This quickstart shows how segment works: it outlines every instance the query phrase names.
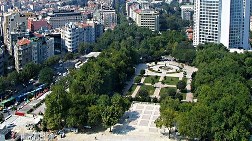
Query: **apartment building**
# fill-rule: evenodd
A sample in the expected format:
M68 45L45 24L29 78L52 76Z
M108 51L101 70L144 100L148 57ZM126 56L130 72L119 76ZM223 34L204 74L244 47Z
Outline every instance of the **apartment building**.
M103 25L97 22L93 21L88 21L84 23L71 23L67 24L62 28L61 29L61 44L63 48L69 52L76 52L80 43L82 42L86 42L90 43L95 42L95 40L99 37L100 37L103 32Z
M32 32L42 29L46 29L49 30L53 27L44 19L32 18L28 18L28 20L27 29Z
M57 28L65 26L66 23L75 22L79 22L84 21L86 20L82 14L80 13L82 12L76 12L72 10L60 10L58 11L53 11L52 13L48 13L48 17L45 18L47 21L52 27L53 28Z
M42 63L48 58L54 55L54 40L55 39L46 37L43 35L38 33L34 33L34 37L30 38L32 50L32 61L37 64Z
M4 74L4 51L1 47L0 50L0 76Z
M10 40L11 33L14 32L25 32L27 27L27 18L36 16L35 15L35 14L30 12L26 12L12 11L13 12L5 13L4 12L3 20L3 24L2 22L3 28L4 42L7 46L7 49L10 55L13 55L13 46Z
M145 27L150 29L153 31L159 31L159 12L150 8L149 3L150 2L144 1L138 1L133 0L126 2L126 8L127 16L130 18L134 21L135 21L138 26Z
M184 20L192 20L193 16L194 6L192 5L183 5L179 8L181 8L181 18Z
M194 7L194 22L195 20L194 29L194 39L193 43L196 47L199 44L203 44L207 42L220 43L224 44L227 48L232 49L245 49L247 50L251 48L249 44L249 30L250 4L250 0L238 0L234 1L230 0L196 0Z
M148 28L152 30L153 31L159 31L159 13L156 11L148 9L142 10L141 11L140 9L135 11L136 13L136 17L135 21L138 26Z
M52 57L54 54L54 40L55 39L46 37L43 35L38 33L34 33L34 36L30 38L23 38L17 41L17 42L14 48L15 67L15 68L19 73L27 63L33 62L38 64L43 62L50 57Z
M103 7L100 11L101 20L100 18L101 23L104 25L105 30L110 29L114 29L116 27L117 23L117 15L115 9L110 8L106 7Z
M20 72L27 63L32 62L32 48L30 43L32 42L29 39L25 38L24 38L20 40L19 39L15 47L14 46L14 51L15 65L15 69L18 71L16 72Z

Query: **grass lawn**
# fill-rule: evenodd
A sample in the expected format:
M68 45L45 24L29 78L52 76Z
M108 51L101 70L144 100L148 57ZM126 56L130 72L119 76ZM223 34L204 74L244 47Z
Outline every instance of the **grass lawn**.
M160 77L158 76L146 76L145 81L144 79L144 83L151 83L152 81L153 79L155 83L159 82Z
M165 84L170 85L177 85L177 84L179 80L179 78L177 77L168 77L166 76L164 80L163 80Z
M126 95L132 95L132 94L136 88L138 86L134 84L130 87L130 88L128 92L127 91Z
M155 90L156 89L152 86L148 85L142 85L139 90L139 91L145 89L147 90L149 95L153 95Z
M186 93L181 93L183 96L183 100L187 99L186 98Z
M185 80L186 84L188 79L184 77L183 76L183 80L184 82Z
M142 76L136 76L134 79L134 83L140 83L142 78ZM140 80L140 82L137 81Z
M163 88L160 90L160 94L158 95L160 95L168 93L168 89L174 89L176 91L178 89L171 87L165 87L167 88Z

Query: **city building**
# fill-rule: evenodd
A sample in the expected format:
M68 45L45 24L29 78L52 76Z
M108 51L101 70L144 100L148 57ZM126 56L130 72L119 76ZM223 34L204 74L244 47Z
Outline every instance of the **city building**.
M199 44L203 44L207 42L220 43L224 44L228 48L246 49L247 50L251 48L249 42L249 30L250 8L250 0L240 0L234 1L230 0L226 0L223 2L220 0L196 0L194 6L194 30L193 45L196 46Z
M30 38L32 50L32 61L37 64L42 63L48 58L54 55L54 38L49 38L44 36L44 35L37 33L33 33L34 35L34 37Z
M193 1L195 0L178 0L179 3L189 3L193 4Z
M36 18L28 18L28 24L27 29L32 32L42 29L46 29L49 30L53 27L44 19L40 19L40 20Z
M252 16L250 16L250 31L252 31Z
M27 38L23 38L18 40L14 48L15 67L15 68L19 73L27 63L33 62L38 64L43 62L50 57L52 57L54 54L54 38L47 37L41 34L37 33L33 33L33 37Z
M19 39L15 47L14 46L14 51L15 65L15 69L18 71L16 72L20 72L27 63L32 62L32 50L30 42L32 41L28 40L30 39L24 38L20 40Z
M135 10L136 14L136 18L132 20L134 20L138 26L148 28L152 30L153 31L159 31L159 13L156 11L148 9L143 10L137 9L139 10Z
M183 5L179 8L181 8L181 18L184 20L192 20L193 16L194 6L192 5Z
M82 42L86 42L91 43L95 42L98 37L100 37L103 32L103 25L97 22L93 21L88 21L84 23L71 23L67 24L62 28L61 29L61 44L63 48L69 52L76 52L80 43Z
M145 27L150 29L153 31L159 31L159 12L150 8L150 3L147 1L140 1L134 0L130 0L126 2L126 11L128 18L130 18L134 21L135 21L138 26Z
M100 19L101 17L100 21L104 26L105 30L110 29L114 29L116 27L117 23L117 15L115 9L112 9L107 7L103 7L100 11Z
M79 12L76 12L72 10L60 10L58 11L53 11L52 13L48 13L48 17L45 18L47 21L52 27L53 28L58 28L64 26L65 26L66 23L75 22L79 22L84 21L86 20L83 15Z
M1 47L0 50L0 76L4 74L4 51Z
M36 15L33 13L29 12L25 12L11 11L13 12L5 13L4 12L3 20L3 24L2 22L3 28L4 42L7 46L7 49L10 55L13 55L13 45L11 45L10 37L12 32L26 32L27 26L27 20L29 17L33 17Z

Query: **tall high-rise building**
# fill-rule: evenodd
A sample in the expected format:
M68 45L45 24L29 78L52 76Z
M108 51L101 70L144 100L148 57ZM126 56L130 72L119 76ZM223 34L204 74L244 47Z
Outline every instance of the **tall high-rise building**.
M220 43L224 44L228 48L246 49L250 49L249 38L249 30L250 8L250 0L195 0L194 9L194 39L193 43L195 46L199 44L203 44L207 42Z

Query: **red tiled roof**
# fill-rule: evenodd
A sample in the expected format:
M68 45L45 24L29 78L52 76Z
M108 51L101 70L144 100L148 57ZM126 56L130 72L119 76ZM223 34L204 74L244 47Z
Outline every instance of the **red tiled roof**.
M30 44L30 40L26 39L28 38L24 38L20 40L18 40L17 44L20 46L28 44Z
M136 9L135 11L136 13L140 13L141 11L141 9Z
M39 38L44 36L43 35L35 32L35 33L32 34L37 37Z

